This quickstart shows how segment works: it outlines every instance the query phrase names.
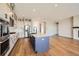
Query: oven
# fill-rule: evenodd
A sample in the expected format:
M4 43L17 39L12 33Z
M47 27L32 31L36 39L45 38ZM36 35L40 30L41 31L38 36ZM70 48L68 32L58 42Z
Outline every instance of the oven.
M9 23L0 19L0 55L5 55L7 52L9 48Z
M0 37L2 37L2 23L0 23Z
M1 37L5 36L9 34L9 23L4 21L0 19L0 37Z
M0 43L0 55L2 56L6 54L9 48L9 38L5 38L8 39Z
M2 31L1 29L2 33L3 38L4 37L8 35L9 35L9 29L7 24L3 24L2 27Z

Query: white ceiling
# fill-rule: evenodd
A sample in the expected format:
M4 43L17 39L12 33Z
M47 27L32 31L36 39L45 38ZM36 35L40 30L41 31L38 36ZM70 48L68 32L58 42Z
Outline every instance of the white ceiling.
M34 19L32 18L43 18L49 20L57 20L62 19L76 15L79 15L79 4L77 3L71 3L69 4L65 3L61 4L49 3L16 3L15 6L15 11L18 16L18 17L22 18L22 17ZM55 7L56 6L58 7Z

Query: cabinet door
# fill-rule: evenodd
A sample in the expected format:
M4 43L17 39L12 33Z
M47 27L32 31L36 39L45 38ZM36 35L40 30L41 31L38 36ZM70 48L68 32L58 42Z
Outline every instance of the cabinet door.
M35 38L35 51L40 52L47 52L49 48L49 41L48 37L37 37L39 38Z
M12 36L10 36L10 43L9 41L10 45L10 49L11 48L13 47L13 43Z

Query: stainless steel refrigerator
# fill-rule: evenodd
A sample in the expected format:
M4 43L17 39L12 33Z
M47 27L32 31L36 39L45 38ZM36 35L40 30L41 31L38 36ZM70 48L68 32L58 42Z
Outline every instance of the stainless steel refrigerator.
M29 25L25 25L24 28L24 37L29 37L30 31L30 26Z

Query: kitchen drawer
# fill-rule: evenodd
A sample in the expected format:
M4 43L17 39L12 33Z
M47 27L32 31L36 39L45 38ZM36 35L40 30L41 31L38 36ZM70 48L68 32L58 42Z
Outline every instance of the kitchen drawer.
M12 39L10 39L10 49L13 45L14 44Z

